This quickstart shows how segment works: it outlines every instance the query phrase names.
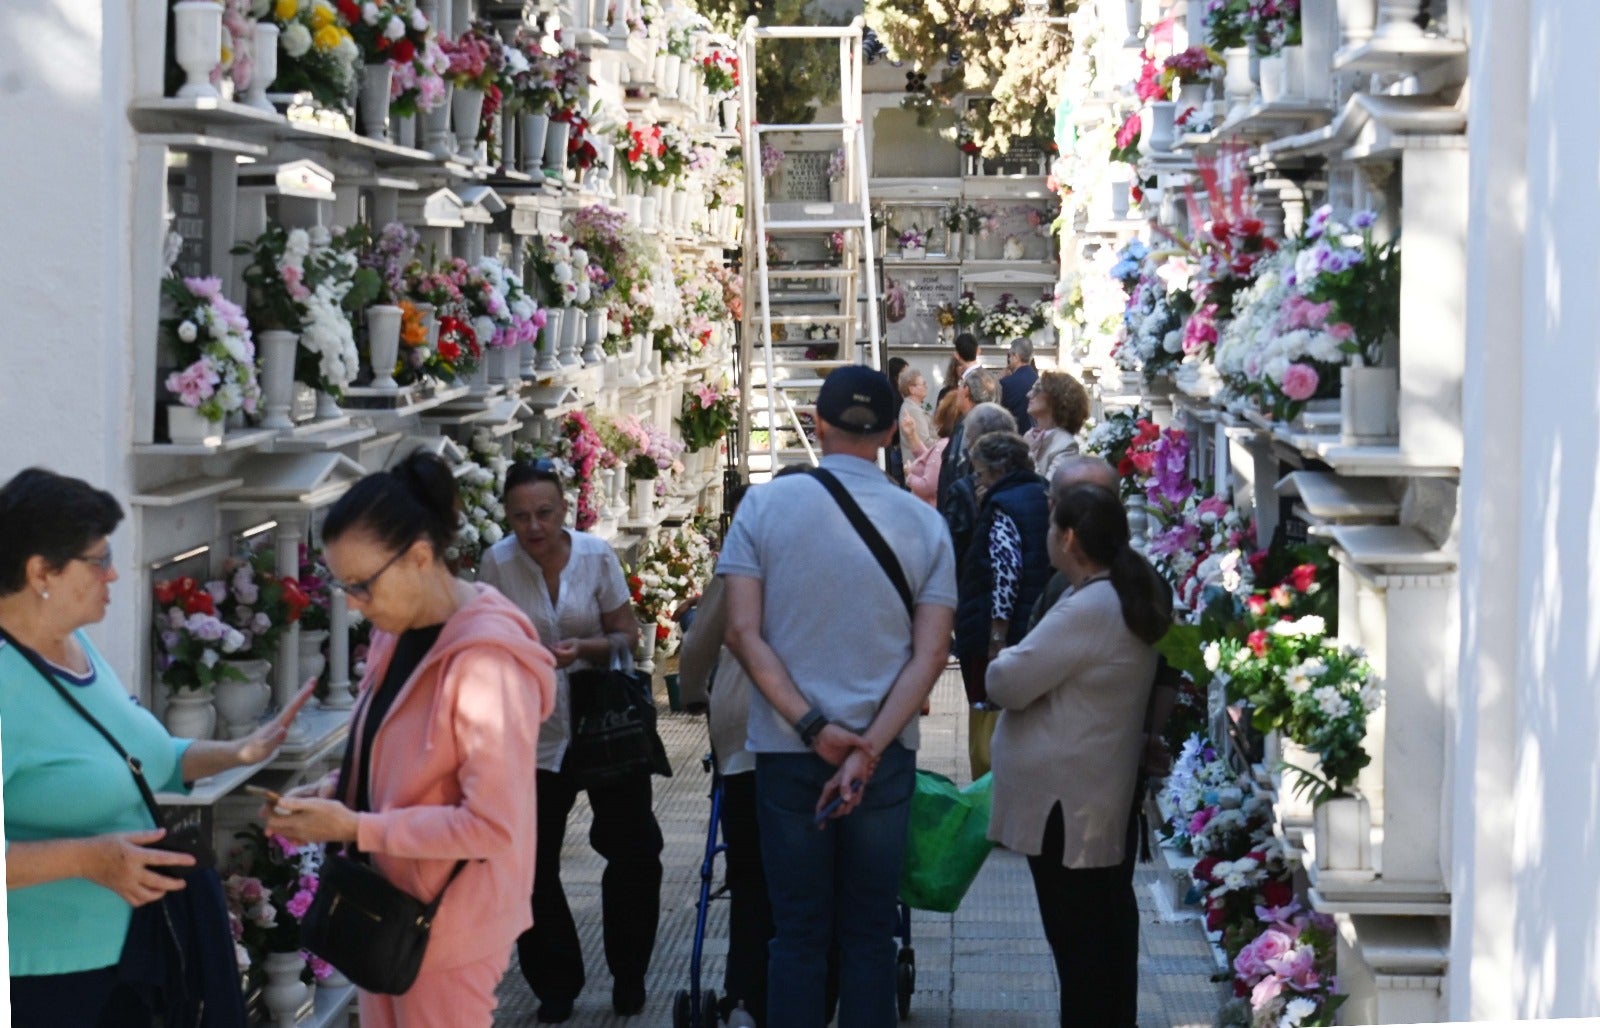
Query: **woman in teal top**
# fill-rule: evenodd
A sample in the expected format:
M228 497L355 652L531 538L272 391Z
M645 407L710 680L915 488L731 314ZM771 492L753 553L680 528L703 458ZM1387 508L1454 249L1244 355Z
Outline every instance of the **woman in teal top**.
M13 1024L36 1026L149 1025L143 1002L118 973L133 909L187 887L185 878L164 876L158 868L187 868L193 857L152 848L161 838L126 765L107 741L63 699L17 647L0 642L0 768L3 772L6 883ZM80 629L103 618L116 579L109 536L123 514L115 498L79 480L28 468L0 488L0 629L48 663L56 680L142 764L153 790L179 790L196 779L268 758L282 741L299 703L247 738L230 742L175 740L125 689ZM204 1024L223 1023L208 1012Z

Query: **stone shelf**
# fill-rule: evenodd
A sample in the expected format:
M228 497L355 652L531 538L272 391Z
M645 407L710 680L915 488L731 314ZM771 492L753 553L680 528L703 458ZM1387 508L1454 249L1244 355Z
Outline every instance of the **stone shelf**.
M1377 570L1386 575L1437 575L1453 571L1457 565L1457 554L1440 548L1418 529L1402 525L1339 525L1332 528L1330 532L1338 549L1335 555L1346 562Z
M1334 55L1333 66L1334 71L1352 71L1382 73L1416 73L1449 61L1464 59L1469 51L1465 41L1443 37L1418 36L1410 37L1386 37L1378 35L1363 43L1341 49Z
M156 488L144 490L129 497L129 503L135 506L162 508L174 507L220 495L242 486L245 480L241 477L219 478L200 477L172 483Z
M259 429L232 430L224 434L217 443L208 444L140 443L132 447L133 452L140 456L165 456L169 457L206 456L238 451L265 445L278 437L276 429Z
M1301 501L1295 508L1311 525L1324 525L1330 523L1390 521L1399 516L1400 504L1391 494L1383 481L1375 478L1347 479L1328 472L1298 471L1285 476L1275 484L1280 497L1298 497Z
M1257 103L1240 113L1238 117L1231 117L1210 134L1209 143L1218 143L1234 139L1272 139L1328 124L1334 115L1331 103L1301 99L1284 99L1268 103Z
M157 801L164 806L208 806L237 789L268 764L263 762L230 769L194 782L191 790L186 793L156 792Z
M275 758L265 765L267 769L282 771L300 771L333 754L343 743L348 733L351 709L332 709L308 706L299 715L297 723L304 731L303 737L296 739L292 737L294 745L286 742Z

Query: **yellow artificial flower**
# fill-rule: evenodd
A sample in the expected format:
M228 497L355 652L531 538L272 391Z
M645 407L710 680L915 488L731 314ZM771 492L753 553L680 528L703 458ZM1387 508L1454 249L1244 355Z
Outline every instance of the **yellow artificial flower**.
M220 53L220 63L223 68L231 68L233 59L233 53L231 49L227 44L223 44Z
M274 11L275 18L280 21L287 21L294 18L298 11L298 0L276 0Z
M312 8L310 21L313 31L320 34L321 30L336 23L338 15L332 6L322 3L315 3Z
M344 38L344 31L336 25L328 25L318 29L314 32L313 41L315 48L321 51L331 51L337 48Z

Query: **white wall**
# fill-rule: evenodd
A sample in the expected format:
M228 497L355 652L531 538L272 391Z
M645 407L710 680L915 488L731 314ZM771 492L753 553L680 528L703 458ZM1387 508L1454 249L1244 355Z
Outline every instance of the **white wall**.
M125 500L130 490L125 457L131 423L129 320L129 215L131 132L125 113L131 78L128 16L135 5L74 0L9 0L0 6L0 100L7 142L0 150L0 221L6 240L0 251L0 281L5 282L5 309L0 321L0 352L4 357L0 402L0 480L34 464L86 478ZM114 666L127 669L138 650L128 597L114 586L112 613L93 633ZM122 556L132 553L131 534L124 527L112 540Z
M1469 242L1468 357L1463 417L1468 430L1462 485L1462 648L1450 1009L1452 1018L1569 1017L1600 1011L1600 723L1600 534L1596 452L1600 452L1600 355L1593 330L1600 321L1600 254L1594 245L1600 217L1593 204L1600 150L1592 119L1573 98L1593 91L1592 40L1600 29L1600 6L1556 0L1472 4L1472 227Z

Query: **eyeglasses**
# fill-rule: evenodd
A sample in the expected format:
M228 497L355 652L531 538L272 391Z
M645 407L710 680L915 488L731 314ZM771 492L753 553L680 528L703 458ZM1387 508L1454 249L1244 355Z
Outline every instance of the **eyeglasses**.
M96 567L103 574L109 573L112 569L114 561L113 551L109 544L103 554L84 554L75 556L71 559L83 562Z
M408 547L397 552L381 567L374 573L366 578L357 582L344 583L334 579L333 585L355 599L361 602L368 602L371 598L371 591L376 581L408 551Z

